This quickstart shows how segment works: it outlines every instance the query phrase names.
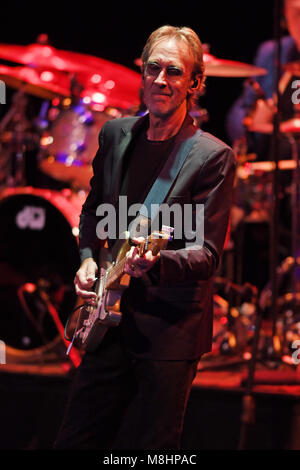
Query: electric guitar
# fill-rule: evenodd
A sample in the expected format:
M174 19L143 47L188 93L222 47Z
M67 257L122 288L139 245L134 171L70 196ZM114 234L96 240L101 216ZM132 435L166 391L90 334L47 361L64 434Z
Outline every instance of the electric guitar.
M111 251L107 248L101 248L99 262L99 276L95 284L94 290L97 294L96 304L92 305L86 303L80 307L79 313L76 320L72 320L75 327L72 339L67 352L68 355L74 343L78 349L83 349L87 351L93 351L98 347L109 328L118 326L122 317L122 313L120 309L121 298L124 291L128 286L130 281L130 276L124 271L126 262L126 254L131 248L129 232L125 232L122 237L115 244ZM166 248L168 242L172 237L172 233L173 229L171 227L163 226L161 231L153 231L139 246L139 256L143 256L148 250L152 251L153 255L157 255L161 250Z

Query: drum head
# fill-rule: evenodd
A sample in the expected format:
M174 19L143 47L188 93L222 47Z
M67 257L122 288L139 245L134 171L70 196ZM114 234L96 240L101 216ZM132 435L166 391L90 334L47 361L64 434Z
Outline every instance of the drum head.
M76 299L73 283L74 276L79 266L79 253L77 240L72 233L72 228L61 211L48 200L35 194L14 194L3 198L0 202L0 218L1 222L0 241L0 292L1 314L1 334L0 339L8 346L24 351L48 345L58 334L58 330L48 310L44 295L56 309L63 324L74 307Z
M99 133L105 122L112 119L112 116L103 112L96 112L89 110L86 106L78 105L66 110L61 111L45 132L43 138L41 139L40 168L44 173L59 181L67 183L79 188L88 189L90 180L92 176L92 161L97 151L99 145L98 140Z

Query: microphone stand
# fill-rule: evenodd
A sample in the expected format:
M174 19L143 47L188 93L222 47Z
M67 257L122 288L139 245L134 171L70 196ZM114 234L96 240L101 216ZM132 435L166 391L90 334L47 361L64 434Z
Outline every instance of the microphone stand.
M273 321L272 330L273 350L275 349L274 344L274 339L276 335L276 324L278 312L277 296L278 296L277 276L278 254L278 233L279 211L279 170L278 165L279 159L280 145L281 98L279 90L279 83L281 71L281 8L282 4L281 0L276 0L274 11L274 36L276 43L276 58L275 89L275 94L277 102L277 111L274 116L273 123L272 153L275 165L274 164L272 187L272 213L270 229L270 275L272 294L271 304L272 308L272 317ZM241 418L242 423L238 447L238 451L246 449L247 440L249 427L255 423L255 401L253 395L253 386L255 373L255 369L257 361L258 345L262 320L262 313L258 300L257 303L255 332L251 358L249 362L247 382L243 398L242 405L243 410Z

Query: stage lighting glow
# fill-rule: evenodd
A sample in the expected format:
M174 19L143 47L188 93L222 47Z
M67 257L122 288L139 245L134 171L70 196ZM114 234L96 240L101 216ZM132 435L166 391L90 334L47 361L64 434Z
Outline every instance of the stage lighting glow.
M89 96L85 96L82 100L84 104L90 104L91 102L91 98Z
M46 46L44 47L43 47L42 51L42 55L45 57L49 57L52 53L52 48L47 46Z
M79 228L77 227L73 227L72 229L72 233L76 238L79 234Z
M92 94L92 100L96 103L100 103L98 104L105 102L106 98L105 95L99 92L97 92Z
M70 98L65 98L63 101L63 106L67 107L71 105L72 101Z
M110 80L106 81L104 85L106 89L108 89L109 90L114 88L115 86L115 82L113 80Z
M43 71L40 76L41 80L45 82L49 82L53 81L54 76L52 72L50 71Z
M40 141L40 145L43 147L47 147L49 145L53 143L53 137L51 136L45 136L41 137Z
M97 74L94 74L93 76L92 74L91 81L93 84L97 84L100 83L101 79L102 79L101 75Z

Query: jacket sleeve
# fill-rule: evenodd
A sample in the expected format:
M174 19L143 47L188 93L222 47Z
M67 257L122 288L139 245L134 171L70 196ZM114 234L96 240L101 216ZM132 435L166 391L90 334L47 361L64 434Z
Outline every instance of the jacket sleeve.
M175 283L204 280L209 279L215 272L219 264L222 253L228 226L230 210L232 199L236 160L233 151L228 147L224 147L214 151L208 156L197 177L192 192L192 201L194 209L196 204L203 204L204 208L204 225L203 229L204 237L204 241L202 247L188 247L176 250L162 250L160 258L160 285L169 285ZM196 217L195 210L193 210L193 218ZM197 226L194 219L193 223Z
M90 191L82 208L79 224L79 251L81 262L86 258L93 257L97 262L98 258L98 254L100 246L100 241L97 236L96 231L96 227L98 220L96 214L96 210L102 199L103 172L105 148L105 131L106 125L105 123L99 134L99 147L92 164L93 170L93 175L90 181Z

